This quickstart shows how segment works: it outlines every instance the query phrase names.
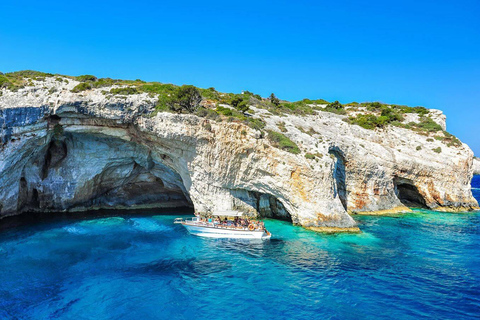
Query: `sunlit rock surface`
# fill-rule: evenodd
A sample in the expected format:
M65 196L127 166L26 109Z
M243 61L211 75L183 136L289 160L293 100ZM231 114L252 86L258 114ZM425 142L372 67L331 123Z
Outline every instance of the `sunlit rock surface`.
M316 115L283 117L270 114L265 110L255 109L255 117L262 117L267 123L267 129L279 131L278 124L283 123L287 130L284 134L300 146L301 154L293 154L273 147L261 133L240 123L212 121L192 115L165 113L152 114L156 99L146 94L106 97L102 92L105 88L76 93L70 91L78 82L74 80L67 83L48 78L16 92L3 89L0 98L0 216L12 215L27 211L74 211L104 208L135 208L191 206L198 212L211 212L215 210L242 209L250 214L291 220L295 223L318 230L355 230L356 225L349 213L387 213L407 211L407 206L417 206L440 210L461 211L476 208L478 204L471 194L470 183L473 173L473 154L467 145L451 147L407 129L392 126L381 130L367 130L343 121L344 116L318 111ZM436 109L434 120L445 128L445 116ZM306 153L316 154L315 160L306 158ZM442 153L434 152L440 146Z
M473 170L475 175L480 175L480 161L479 159L475 157L473 161Z

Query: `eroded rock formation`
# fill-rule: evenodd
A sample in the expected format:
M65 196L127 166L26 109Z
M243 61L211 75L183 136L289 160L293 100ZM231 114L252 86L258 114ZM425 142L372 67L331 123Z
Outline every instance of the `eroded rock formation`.
M476 175L480 175L480 161L479 159L475 157L473 161L473 173Z
M406 211L411 205L441 210L461 211L476 208L477 203L472 196L470 186L473 170L473 154L467 145L451 147L407 129L391 126L381 130L369 130L346 123L340 115L319 111L314 115L285 117L272 115L261 109L255 110L255 117L265 118L268 129L279 131L280 124L286 128L285 134L299 145L301 154L293 154L274 147L260 132L240 123L212 121L189 114L152 113L156 99L144 93L131 95L107 97L98 89L77 93L69 91L79 82L59 82L49 78L14 92L4 89L0 101L0 131L2 142L0 153L0 217L28 211L73 211L103 208L134 208L190 206L201 212L211 212L218 209L243 209L251 214L286 219L303 226L324 230L333 229L354 230L357 224L348 213L379 213ZM445 126L443 114L435 111L436 116ZM306 153L316 154L314 159L305 157Z

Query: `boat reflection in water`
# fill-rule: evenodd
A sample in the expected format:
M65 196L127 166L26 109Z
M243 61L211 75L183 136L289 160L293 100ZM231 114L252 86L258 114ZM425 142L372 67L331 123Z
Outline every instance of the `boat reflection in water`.
M197 216L190 219L176 218L173 223L181 224L188 230L190 234L198 236L214 238L226 238L249 239L270 239L271 235L272 234L265 229L263 222L249 220L242 217L243 213L239 211L215 211L208 219Z

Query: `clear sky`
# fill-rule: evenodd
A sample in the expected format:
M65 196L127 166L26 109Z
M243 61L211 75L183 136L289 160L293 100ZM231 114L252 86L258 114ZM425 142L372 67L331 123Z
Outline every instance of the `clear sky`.
M218 91L237 92L248 90L266 96L273 92L282 99L297 100L307 97L347 102L377 101L441 109L447 114L447 129L469 145L480 156L480 147L478 119L480 115L480 0L412 0L392 1L384 0L250 1L123 1L49 1L40 1L0 1L0 71L6 72L27 69L72 75L93 74L97 76L195 85L201 87L215 87Z

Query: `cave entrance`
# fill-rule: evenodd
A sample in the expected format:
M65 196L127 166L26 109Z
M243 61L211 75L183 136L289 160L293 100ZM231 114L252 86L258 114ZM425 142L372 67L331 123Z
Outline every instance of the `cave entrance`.
M145 147L132 142L104 135L66 132L59 137L42 146L25 166L19 184L18 211L32 211L36 212L51 211L67 211L79 208L83 210L98 209L113 209L117 210L132 209L194 208L181 176L175 169L174 161L165 155L154 155Z
M254 210L258 213L259 218L272 218L289 222L293 222L292 216L290 214L279 200L275 197L269 194L241 189L236 189L230 191L233 198L232 209L247 212Z
M335 157L335 164L333 172L333 176L335 181L335 191L334 197L338 196L345 210L347 210L347 199L346 176L346 172L345 167L346 163L345 158L343 154L339 149L335 148L330 148L329 153Z
M394 177L394 183L395 193L397 197L401 202L403 204L408 207L424 208L428 208L426 202L424 198L420 193L417 188L412 181L408 179L403 179L398 177Z

